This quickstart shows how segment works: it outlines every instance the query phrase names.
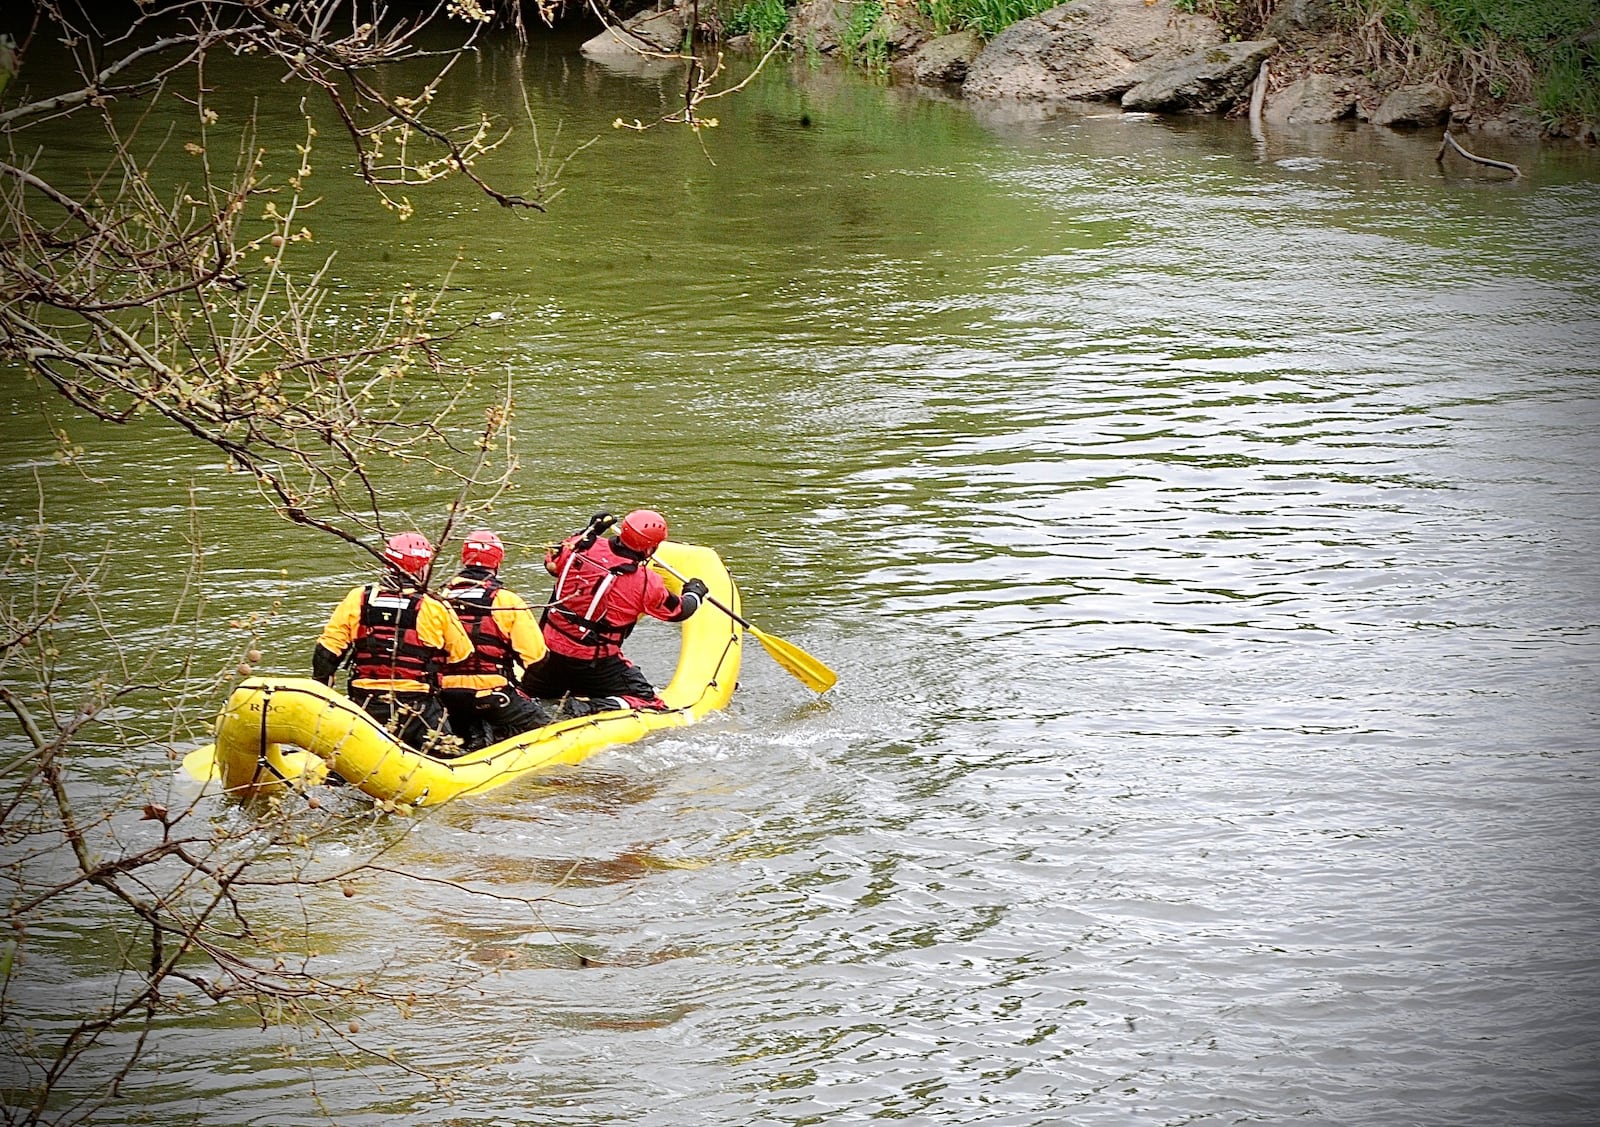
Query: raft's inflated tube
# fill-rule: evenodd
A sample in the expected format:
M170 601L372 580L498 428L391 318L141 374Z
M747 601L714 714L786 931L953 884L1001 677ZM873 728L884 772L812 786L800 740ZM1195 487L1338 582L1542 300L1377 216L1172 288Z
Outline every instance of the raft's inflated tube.
M218 778L228 793L245 799L322 782L329 770L376 799L410 805L433 805L467 793L490 789L549 766L579 762L605 747L636 740L656 730L692 724L729 703L739 674L742 638L740 625L728 616L702 610L682 623L679 659L673 678L660 694L668 710L615 710L551 724L451 760L432 759L401 744L344 695L308 678L250 678L234 690L218 718L215 744L189 753L183 765L195 778ZM678 572L703 580L713 596L737 610L738 593L720 557L710 548L666 542L656 552ZM677 591L679 582L667 575L668 585Z

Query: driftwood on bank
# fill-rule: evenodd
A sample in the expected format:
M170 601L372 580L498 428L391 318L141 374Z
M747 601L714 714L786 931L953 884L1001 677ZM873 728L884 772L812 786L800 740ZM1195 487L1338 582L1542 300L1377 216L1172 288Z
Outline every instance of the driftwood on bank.
M1262 112L1268 81L1268 62L1264 58L1260 65L1252 90L1249 108L1249 124L1253 137L1257 140L1262 140L1264 136L1262 125Z
M1522 174L1519 167L1515 164L1479 156L1462 147L1455 139L1447 128L1436 156L1436 161L1442 162L1447 150L1453 150L1465 159L1477 163L1511 172L1514 178L1520 178Z

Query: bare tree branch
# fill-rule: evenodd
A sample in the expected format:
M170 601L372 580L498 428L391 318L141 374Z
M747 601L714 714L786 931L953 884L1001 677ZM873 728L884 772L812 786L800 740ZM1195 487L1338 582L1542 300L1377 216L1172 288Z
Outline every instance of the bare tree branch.
M78 79L52 91L25 90L23 101L0 112L0 359L24 364L72 405L113 424L152 414L223 453L233 467L251 477L280 516L365 548L390 530L376 479L386 461L424 463L459 482L461 496L505 487L510 462L477 458L468 472L455 469L463 450L487 451L492 434L460 439L454 415L471 387L470 372L453 373L453 394L432 381L416 386L414 373L442 371L440 347L458 329L431 327L439 306L406 289L360 337L313 324L326 299L330 255L311 256L317 199L308 190L317 136L310 99L319 98L345 126L356 170L402 220L415 204L393 192L458 174L506 207L541 211L554 181L541 179L532 194L496 188L473 167L507 135L484 119L458 128L433 125L428 111L441 84L488 19L470 3L449 5L471 17L455 50L429 53L415 45L418 32L443 18L444 3L412 20L385 20L375 4L365 18L341 0L174 0L148 5L126 30L89 27L60 4L46 0L39 9L78 58ZM304 140L292 153L270 154L260 144L253 120L223 122L207 99L207 62L216 51L253 54L279 65L286 80L303 89ZM106 137L106 168L86 186L61 183L44 170L37 147L24 156L23 139L65 116L82 119ZM165 201L155 194L151 170L158 156L181 147L198 164L198 181ZM375 69L430 59L438 65L411 95L386 91L369 77ZM168 125L151 137L153 107L176 98L192 109L191 141ZM539 160L537 175L554 177L562 167ZM18 82L35 79L24 49ZM215 163L219 142L234 151L230 163Z
M356 322L324 323L336 256L318 243L313 171L334 161L371 185L400 222L417 203L403 194L452 176L519 213L541 212L565 163L538 159L531 186L496 187L474 167L506 134L489 120L440 122L435 94L488 19L472 0L452 0L402 20L371 0L145 0L112 25L97 5L35 0L36 24L18 47L0 96L0 361L27 371L53 401L115 426L144 419L216 452L284 519L371 551L395 519L389 476L425 467L444 481L443 534L508 488L515 469L512 380L486 397L450 352L472 322L446 312L447 279L399 285ZM17 1063L0 1116L10 1124L89 1119L135 1077L152 1030L186 987L212 1005L244 1006L263 1023L321 1030L345 1059L426 1074L366 1043L354 1015L379 1000L404 1009L417 999L384 983L397 968L379 957L348 978L315 952L313 897L401 867L378 865L389 845L332 867L318 858L317 844L374 826L375 811L325 808L310 794L244 812L243 830L158 791L176 748L197 740L231 687L260 660L256 614L231 626L214 669L189 644L219 625L206 617L203 525L191 491L187 568L163 617L174 645L147 647L123 630L119 600L104 597L109 551L61 553L39 477L35 512L7 515L0 574L0 879L11 940L0 956L0 1051ZM230 121L211 91L216 62L243 54L273 66L304 126L290 148L270 149L252 114ZM24 987L33 968L55 961L115 984L97 1004L64 1016ZM88 951L41 925L84 911L116 922L118 944ZM66 173L50 147L67 130L99 147L100 165ZM469 17L449 51L419 47L423 29L450 26L451 11ZM427 74L401 94L372 76L398 63ZM452 967L437 982L446 993L482 972ZM339 145L319 148L317 122L340 122ZM74 457L65 422L47 440ZM299 926L273 910L300 897ZM70 66L42 65L47 52L65 51Z

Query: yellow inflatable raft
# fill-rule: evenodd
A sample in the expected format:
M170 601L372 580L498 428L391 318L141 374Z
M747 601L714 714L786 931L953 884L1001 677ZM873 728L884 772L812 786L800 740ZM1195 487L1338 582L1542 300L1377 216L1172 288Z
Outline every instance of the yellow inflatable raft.
M401 744L339 692L308 678L249 678L233 691L217 719L215 741L185 756L184 769L197 780L217 779L231 796L250 798L322 783L330 770L377 800L405 806L426 806L494 788L554 765L577 763L605 747L635 741L654 731L692 724L729 704L740 669L742 629L739 619L713 606L706 605L682 624L679 660L672 680L659 694L669 706L667 711L615 710L560 721L450 760L430 758ZM737 614L740 596L723 562L713 549L668 541L655 554L670 571L703 579L712 597ZM673 591L682 589L677 574L663 574Z

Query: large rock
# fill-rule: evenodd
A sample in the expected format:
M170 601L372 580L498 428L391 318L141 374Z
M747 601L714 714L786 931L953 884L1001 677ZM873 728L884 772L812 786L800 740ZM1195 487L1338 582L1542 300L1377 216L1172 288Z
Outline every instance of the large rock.
M803 0L794 8L786 33L801 52L835 56L843 49L846 32L856 14L856 0ZM900 60L912 54L933 38L932 26L913 4L890 0L879 13L873 26L860 34L857 49L880 44L890 60Z
M681 50L684 44L687 24L683 14L675 8L660 12L646 12L619 25L609 25L599 34L584 42L579 49L587 57L603 59L626 55L672 53Z
M892 71L896 77L927 86L958 85L967 77L972 63L983 50L983 41L975 31L963 30L933 39L917 48L910 56L893 64Z
M1431 83L1399 87L1388 95L1373 114L1372 119L1374 124L1404 129L1440 125L1449 119L1454 96L1447 87Z
M1247 95L1262 63L1279 46L1275 39L1219 44L1187 56L1173 65L1161 67L1156 73L1129 89L1122 97L1122 108L1127 111L1203 114L1225 112Z
M1284 125L1322 124L1350 118L1356 113L1357 97L1352 79L1325 73L1312 73L1267 96L1262 118L1268 123Z
M830 55L840 50L842 32L847 25L849 5L839 0L803 0L796 7L789 23L788 33L801 51Z
M1263 28L1270 37L1291 38L1301 34L1317 35L1333 30L1337 25L1343 0L1281 0Z
M1473 131L1492 136L1526 139L1538 138L1544 129L1535 111L1518 107L1508 107L1496 115L1487 117L1473 124Z
M913 54L934 38L931 23L911 4L896 5L891 4L880 18L872 33L885 43L891 59L901 59Z
M1169 0L1076 0L1010 25L992 40L973 62L961 90L966 97L982 99L1007 98L1034 101L1075 100L1115 100L1138 82L1140 74L1164 62L1174 62L1201 49L1223 43L1224 37L1217 23L1205 17L1178 11Z

